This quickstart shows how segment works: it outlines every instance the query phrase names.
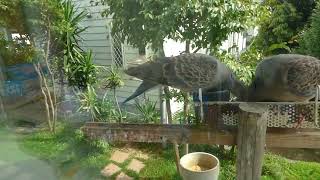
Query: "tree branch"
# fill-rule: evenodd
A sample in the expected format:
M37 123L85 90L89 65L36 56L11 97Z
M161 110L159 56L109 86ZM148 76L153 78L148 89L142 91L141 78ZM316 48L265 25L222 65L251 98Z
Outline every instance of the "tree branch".
M201 48L202 47L198 47L197 49L193 51L193 53L197 53Z

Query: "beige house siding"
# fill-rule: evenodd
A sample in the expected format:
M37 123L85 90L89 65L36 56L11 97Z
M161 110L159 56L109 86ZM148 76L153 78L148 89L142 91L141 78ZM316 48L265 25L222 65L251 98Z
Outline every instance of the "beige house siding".
M110 32L109 25L111 18L101 17L100 12L106 7L101 5L96 6L92 6L89 0L74 0L75 4L78 6L79 10L86 10L90 15L82 23L81 21L81 26L88 27L81 35L82 41L80 45L85 50L92 50L94 58L94 63L98 65L105 66L109 66L114 65L112 58L112 38ZM118 98L120 102L124 101L127 97L131 95L139 85L141 81L126 75L124 75L125 85L117 90ZM124 69L126 66L126 64L138 58L138 49L134 48L127 44L123 44ZM150 99L154 101L158 101L158 89L156 89L151 91L146 94ZM104 94L104 90L100 90L100 94ZM129 102L133 103L134 101Z

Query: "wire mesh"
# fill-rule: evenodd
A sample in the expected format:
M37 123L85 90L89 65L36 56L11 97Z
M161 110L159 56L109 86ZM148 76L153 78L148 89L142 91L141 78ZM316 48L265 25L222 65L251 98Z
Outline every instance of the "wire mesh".
M125 67L126 64L125 63L124 48L122 43L118 35L116 34L114 34L110 36L111 38L111 48L112 64L116 66L117 68L121 68Z
M268 114L267 125L269 127L294 128L303 128L320 129L320 125L317 124L315 110L316 106L314 102L307 103L273 103L267 104L268 108L267 113ZM212 103L210 104L206 104L208 111L205 112L205 117L216 117L216 123L218 127L223 128L229 126L236 126L238 122L240 116L239 111L240 113L239 103L220 103L216 104ZM212 121L212 119L207 119L206 122ZM320 114L318 105L318 107L318 117Z

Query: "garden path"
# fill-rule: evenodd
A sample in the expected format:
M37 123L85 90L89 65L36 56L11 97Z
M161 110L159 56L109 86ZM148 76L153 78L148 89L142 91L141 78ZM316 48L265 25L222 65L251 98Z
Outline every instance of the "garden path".
M110 177L115 176L117 180L129 180L133 179L133 178L127 175L124 171L128 170L133 172L137 174L145 167L145 164L142 162L150 157L148 155L140 151L136 150L132 148L127 148L123 149L115 150L112 154L110 159L112 163L110 163L101 170L101 174L106 177Z
M16 135L8 130L0 130L0 180L44 180L42 179L49 180L58 180L58 178L55 174L54 168L50 166L47 162L40 160L24 152L20 149L18 144Z

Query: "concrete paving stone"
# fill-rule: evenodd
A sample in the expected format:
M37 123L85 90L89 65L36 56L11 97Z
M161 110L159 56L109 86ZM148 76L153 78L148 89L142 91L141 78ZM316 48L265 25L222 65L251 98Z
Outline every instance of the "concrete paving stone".
M135 155L136 158L140 158L144 160L147 160L149 158L148 154L144 153L140 151L136 153L138 154Z
M116 165L112 163L108 164L102 171L101 169L101 174L106 177L109 177L118 172L122 169Z
M112 154L111 159L111 160L116 162L118 163L122 163L126 160L128 159L130 154L126 152L122 152L122 151L117 150Z
M136 159L132 159L132 160L129 164L127 168L130 170L135 171L137 173L139 173L141 170L142 169L145 167L144 163Z
M121 172L116 178L116 180L132 180L135 179L127 175L123 172Z

